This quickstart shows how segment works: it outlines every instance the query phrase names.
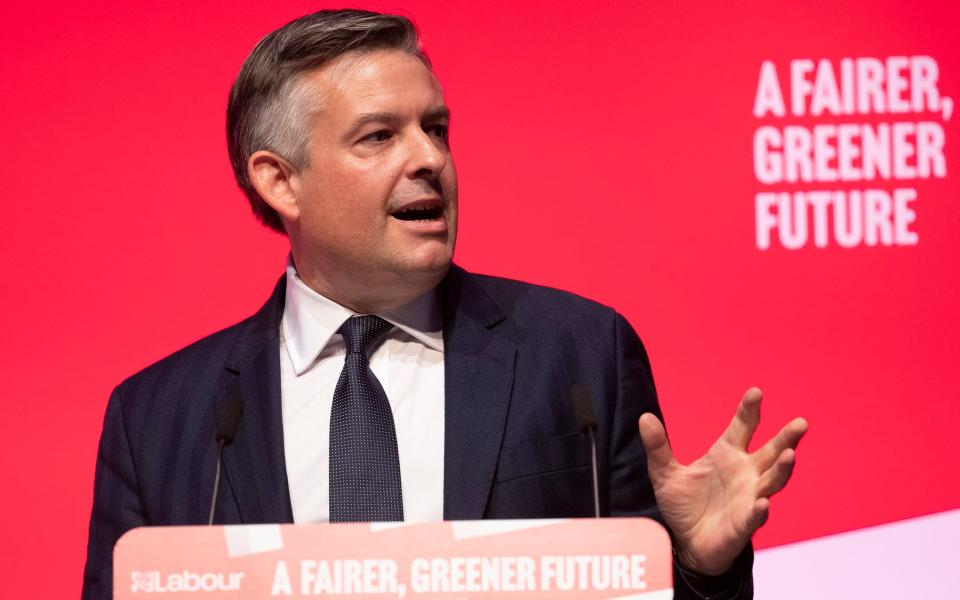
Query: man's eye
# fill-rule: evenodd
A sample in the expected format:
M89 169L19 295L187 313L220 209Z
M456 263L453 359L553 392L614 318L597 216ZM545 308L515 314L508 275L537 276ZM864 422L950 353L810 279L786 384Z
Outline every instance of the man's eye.
M379 130L364 136L361 140L361 142L372 142L377 143L387 141L392 135L390 131L386 130Z
M447 125L443 124L438 124L426 128L427 133L431 135L444 142L448 140L449 133Z

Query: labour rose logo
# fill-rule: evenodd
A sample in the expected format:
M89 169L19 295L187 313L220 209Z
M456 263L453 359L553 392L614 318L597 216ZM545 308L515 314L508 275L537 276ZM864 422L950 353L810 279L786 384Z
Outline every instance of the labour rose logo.
M139 592L137 591L149 592L153 591L155 578L153 572L138 572L136 571L131 573L132 584L131 589L132 592Z

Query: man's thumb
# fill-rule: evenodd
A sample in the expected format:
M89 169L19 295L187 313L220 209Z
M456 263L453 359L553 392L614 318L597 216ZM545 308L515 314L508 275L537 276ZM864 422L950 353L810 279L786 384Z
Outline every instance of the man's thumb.
M653 413L644 413L639 420L639 430L642 442L647 455L648 472L651 478L655 482L660 478L664 476L678 464L669 445L664 427L660 420Z

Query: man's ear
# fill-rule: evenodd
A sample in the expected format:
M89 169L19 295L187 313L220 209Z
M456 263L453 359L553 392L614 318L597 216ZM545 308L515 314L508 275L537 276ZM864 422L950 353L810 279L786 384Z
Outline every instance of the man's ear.
M284 221L294 221L298 220L300 212L299 200L292 179L296 175L296 171L291 164L277 154L265 150L261 150L252 154L248 160L247 169L249 180L260 196L267 204L277 212Z

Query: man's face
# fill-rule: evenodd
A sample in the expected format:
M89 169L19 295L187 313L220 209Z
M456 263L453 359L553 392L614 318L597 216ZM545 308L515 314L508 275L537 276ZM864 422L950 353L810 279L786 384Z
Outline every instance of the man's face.
M291 234L298 269L332 291L356 295L352 287L374 287L369 292L390 294L395 286L433 287L442 277L452 260L457 224L457 177L447 138L449 117L439 82L421 60L397 50L348 54L308 75L321 109L309 119L309 166L298 173L292 182L300 202L300 215Z

